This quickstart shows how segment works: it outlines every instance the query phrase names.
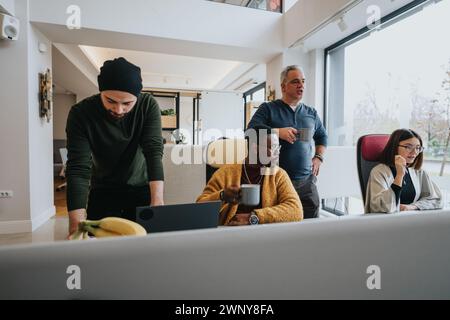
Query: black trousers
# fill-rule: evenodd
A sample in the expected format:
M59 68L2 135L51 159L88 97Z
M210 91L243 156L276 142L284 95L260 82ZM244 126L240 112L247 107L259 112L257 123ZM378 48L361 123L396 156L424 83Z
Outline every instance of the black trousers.
M129 187L113 189L91 189L89 194L87 210L87 218L90 220L98 220L107 217L119 217L131 220L136 222L136 207L145 206L150 206L150 191L149 186L144 186L142 187Z
M303 180L292 180L293 185L299 196L303 207L304 215L304 219L319 218L320 200L318 192L316 185L317 177L311 174L307 179Z

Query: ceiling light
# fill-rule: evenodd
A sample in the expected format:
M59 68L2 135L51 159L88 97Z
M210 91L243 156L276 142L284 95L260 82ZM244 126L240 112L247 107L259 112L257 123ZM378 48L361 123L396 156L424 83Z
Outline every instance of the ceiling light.
M248 80L243 83L239 86L234 89L236 91L240 91L247 87L251 85L255 85L259 83L258 82L252 78Z
M343 17L342 17L339 19L338 26L341 31L342 32L346 31L348 27Z

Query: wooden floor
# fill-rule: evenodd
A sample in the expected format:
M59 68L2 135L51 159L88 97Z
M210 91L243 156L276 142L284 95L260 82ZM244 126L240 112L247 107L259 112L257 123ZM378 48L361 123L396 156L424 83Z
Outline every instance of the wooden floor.
M61 188L57 190L58 186L62 185L65 181L63 178L59 177L55 177L54 180L54 203L56 210L56 216L59 217L67 217L66 195L66 187Z

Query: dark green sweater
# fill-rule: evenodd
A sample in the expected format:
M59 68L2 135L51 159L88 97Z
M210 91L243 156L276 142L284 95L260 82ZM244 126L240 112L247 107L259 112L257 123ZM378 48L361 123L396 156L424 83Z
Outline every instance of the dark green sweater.
M77 209L86 208L89 188L115 189L126 188L130 186L143 186L148 185L149 181L159 181L164 180L162 160L163 150L160 109L155 99L149 94L141 94L132 110L121 120L112 120L103 106L99 93L82 101L72 107L68 117L66 129L68 156L66 171L67 185L67 203L69 211Z

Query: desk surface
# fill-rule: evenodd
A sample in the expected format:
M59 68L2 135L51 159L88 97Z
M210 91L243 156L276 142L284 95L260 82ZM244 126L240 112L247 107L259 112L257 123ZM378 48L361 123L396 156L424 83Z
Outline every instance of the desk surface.
M450 297L450 232L450 211L436 211L425 213L407 213L396 215L371 215L336 221L329 219L283 224L278 224L163 233L142 237L89 241L68 241L58 243L0 248L0 282L2 286L0 298L35 298L80 299L85 298L124 299L270 299L441 299ZM67 291L67 268L72 265L78 266L82 273L82 291ZM380 266L382 274L382 291L372 291L367 288L367 268L372 265Z

